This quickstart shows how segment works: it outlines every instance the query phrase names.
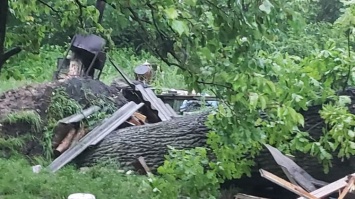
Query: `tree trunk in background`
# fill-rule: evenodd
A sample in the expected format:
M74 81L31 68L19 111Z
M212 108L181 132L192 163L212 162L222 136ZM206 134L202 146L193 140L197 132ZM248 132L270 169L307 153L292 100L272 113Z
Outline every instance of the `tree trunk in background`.
M103 19L104 12L106 5L105 1L103 0L97 0L96 3L96 9L99 11L100 15L99 13L98 23L101 24Z
M5 42L6 28L7 19L8 9L9 3L8 5L8 0L0 0L0 72L5 62L4 55Z

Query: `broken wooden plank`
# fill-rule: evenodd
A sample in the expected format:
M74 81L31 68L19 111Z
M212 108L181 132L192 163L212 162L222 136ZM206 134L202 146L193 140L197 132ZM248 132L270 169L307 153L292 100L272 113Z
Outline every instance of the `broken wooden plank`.
M146 123L147 117L144 115L138 112L136 112L132 115L135 116L137 118L144 124Z
M344 199L344 198L349 192L353 187L354 186L355 178L354 176L350 176L349 175L350 179L347 185L343 190L338 198L339 199Z
M269 172L262 169L258 170L260 171L261 176L276 184L300 196L307 197L305 198L312 199L318 199L318 198L304 190L304 189L297 185L295 185Z
M347 186L347 177L348 179L347 175L346 177L340 179L323 187L316 190L310 193L311 194L319 198L323 198L330 195L331 194L338 190L342 189ZM307 197L300 197L296 199L307 199ZM353 176L355 176L355 173L354 173L350 175Z
M234 199L267 199L269 198L265 198L254 196L248 195L239 193L239 194L236 195Z
M269 151L272 155L277 164L280 166L290 181L295 184L299 185L309 192L316 190L318 188L315 186L321 187L326 185L329 184L329 183L318 180L314 178L292 160L288 157L283 154L277 149L267 144L264 144Z
M81 139L77 144L62 154L52 162L49 166L49 171L55 172L68 163L81 153L88 147L92 145L95 145L101 141L105 137L124 122L135 112L144 105L143 103L137 104L133 102L129 102L122 107L113 114L110 118L106 120L100 125L95 128Z
M144 169L146 173L147 174L151 173L151 172L144 159L144 157L140 156L138 159L139 162Z

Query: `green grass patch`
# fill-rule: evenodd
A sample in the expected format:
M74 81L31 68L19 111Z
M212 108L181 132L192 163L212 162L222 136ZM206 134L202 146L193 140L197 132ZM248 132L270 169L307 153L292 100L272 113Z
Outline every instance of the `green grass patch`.
M63 57L65 52L65 48L57 46L44 46L40 49L39 54L20 54L8 62L0 74L0 81L2 82L0 86L0 93L18 87L36 83L48 82L52 80L53 74L56 68L57 59ZM157 69L154 73L154 81L151 85L160 89L165 88L172 88L183 89L188 88L184 82L184 77L180 74L178 74L178 69L175 67L166 65L166 64L148 53L143 52L139 55L136 55L132 49L117 49L108 52L108 55L112 57L116 65L118 65L129 77L133 79L133 71L135 67L147 61L150 63L157 65ZM111 63L107 60L102 74L100 78L104 83L109 84L111 83L113 79L121 77L117 70L113 67Z
M53 174L44 170L39 173L33 173L30 165L25 159L17 159L8 160L0 159L0 170L4 171L0 177L0 198L9 199L37 199L41 198L52 199L66 199L71 193L89 193L93 194L98 198L116 198L125 199L150 198L150 192L146 190L143 182L144 176L126 175L118 172L117 168L112 167L108 168L100 167L94 167L85 172L80 172L72 167L68 166Z

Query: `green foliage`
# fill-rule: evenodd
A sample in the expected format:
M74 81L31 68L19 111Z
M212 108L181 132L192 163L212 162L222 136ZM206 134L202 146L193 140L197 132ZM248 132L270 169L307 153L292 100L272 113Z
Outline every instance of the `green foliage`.
M51 159L52 155L52 146L53 130L56 125L57 125L57 121L74 114L81 110L82 109L79 103L74 100L70 98L63 88L58 88L60 89L55 89L52 94L50 103L46 111L46 119L48 123L45 129L43 140L43 144L45 155L45 156L48 160Z
M159 194L156 198L176 198L181 197L195 199L202 198L209 198L218 193L218 179L214 170L205 170L206 167L214 167L214 165L209 165L206 148L198 148L190 150L177 150L169 146L170 149L169 156L167 156L163 166L158 169L158 172L163 175L163 178L154 178L150 181L152 187L154 187L155 192Z
M57 46L50 46L46 45L40 48L40 54L22 55L18 55L18 60L12 59L2 71L0 75L0 80L4 82L0 87L0 94L4 91L28 84L34 83L47 82L52 80L53 73L56 69L56 59L64 56L64 48ZM165 63L148 53L143 52L138 56L130 49L116 49L109 52L116 64L121 67L130 78L134 78L133 71L135 67L147 61L158 66L154 73L154 81L151 85L159 89L166 88L176 88L185 89L186 85L182 75L177 74L177 68L167 66ZM107 61L103 70L101 78L103 82L110 84L115 78L119 78L121 77L117 70Z
M157 47L152 41L156 42L156 34L164 33L173 38L175 53L165 61L178 65L190 89L203 90L210 90L225 101L215 114L211 114L207 124L211 129L208 138L208 147L215 158L202 162L193 160L204 160L203 154L195 154L194 149L172 154L159 170L166 181L152 187L163 191L173 175L172 182L177 188L160 192L161 198L166 198L169 193L187 194L190 198L206 197L204 190L209 190L209 198L217 197L216 192L209 188L215 186L227 179L237 178L250 173L250 168L254 163L253 158L258 154L264 143L269 143L288 153L292 153L296 151L307 152L315 156L323 163L325 170L329 169L332 152L340 148L339 156L344 157L351 155L352 136L342 136L343 140L334 140L329 134L339 132L337 136L350 132L347 128L351 126L351 121L341 126L344 132L340 132L334 127L318 140L301 130L305 122L299 111L306 110L308 106L323 104L329 99L335 98L335 91L354 84L352 76L353 53L349 51L350 42L346 39L344 28L328 24L307 24L305 18L307 5L297 2L265 1L230 2L226 4L218 1L188 1L178 4L167 1L148 6L154 14L144 16L153 21L153 25L145 24L143 28L148 38L146 44ZM195 179L203 179L210 171L216 179L206 186L204 181L196 183ZM193 178L183 178L191 169L190 162L194 162L194 169L199 170ZM183 159L190 153L195 155L189 162ZM322 117L326 117L331 108L323 109ZM341 109L336 106L345 118L345 108ZM189 189L192 184L196 185L198 191ZM184 59L183 49L187 51L188 58ZM159 56L164 60L161 54L151 51ZM137 2L136 7L144 6ZM335 117L340 114L331 113ZM344 33L338 38L339 32ZM309 43L300 42L309 40ZM137 23L142 23L136 18ZM259 113L263 112L264 118ZM347 27L347 23L341 22Z
M41 131L42 127L42 121L40 116L36 111L30 110L32 111L23 111L15 113L8 114L1 122L7 124L5 123L9 124L24 123L29 124L32 132L37 132Z
M110 31L97 24L98 14L93 1L68 1L45 1L45 2L33 0L27 1L22 0L20 1L9 0L10 11L5 46L9 48L13 46L20 46L26 50L33 51L38 51L44 38L53 38L53 32L62 31L66 29L76 29L81 32L86 32L108 34Z
M21 155L20 149L24 146L25 146L26 143L35 139L35 137L30 134L26 134L28 135L24 135L16 137L6 137L8 138L2 137L0 135L0 149L5 153L1 155L9 156L10 153L12 157L13 156ZM11 152L8 154L6 154L7 151Z
M109 53L127 73L131 74L133 67L145 61L158 63L154 86L184 87L183 79L190 89L194 89L198 92L206 90L216 94L223 102L216 111L210 115L207 124L210 128L206 147L186 150L171 149L164 163L158 170L161 177L151 176L145 183L144 190L150 190L155 198L217 198L219 185L227 179L237 178L250 173L250 168L254 163L253 159L260 151L264 143L268 143L287 153L302 152L309 153L319 159L326 172L331 166L332 152L337 152L339 158L347 158L355 153L354 130L354 117L345 106L350 100L342 96L337 98L335 92L354 84L354 55L352 51L355 1L343 1L345 9L335 24L323 23L314 23L314 21L334 21L338 10L332 10L331 18L321 17L321 13L314 1L308 0L286 2L281 0L239 1L224 2L219 0L201 1L188 0L177 3L173 1L125 1L113 3L118 9L110 9L102 26L110 29L105 31L95 21L97 13L93 11L91 6L83 13L87 16L93 14L85 23L81 23L76 13L70 11L60 14L63 20L59 22L51 18L51 22L42 27L30 17L34 11L32 0L32 7L24 12L20 2L13 1L11 5L17 19L30 23L42 39L43 27L53 30L59 27L71 28L76 22L80 24L80 31L94 32L112 32L116 35L135 37L130 40L139 42L130 45L147 50L137 57L131 50L114 50ZM300 112L311 106L324 104L320 114L329 126L318 139L301 129L306 124ZM6 77L14 76L20 80L44 71L41 63L37 72L24 71L25 62L16 67L20 72L11 72L8 66ZM119 75L112 66L106 65L103 80L107 83ZM55 9L66 8L75 8L68 2L49 2ZM59 111L60 106L53 104L52 118L61 119L65 114ZM338 1L326 1L319 1L318 6L323 8L328 5L333 8L338 8ZM79 107L66 101L61 103L69 105L70 114L76 112ZM8 45L15 40L11 33L7 40ZM60 48L56 48L52 55L48 55L51 61ZM49 8L45 7L44 12L54 13ZM44 53L42 59L46 56L46 49L42 49ZM53 67L54 62L47 63ZM93 2L82 2L87 5ZM44 75L41 81L49 75ZM177 67L172 69L168 65Z

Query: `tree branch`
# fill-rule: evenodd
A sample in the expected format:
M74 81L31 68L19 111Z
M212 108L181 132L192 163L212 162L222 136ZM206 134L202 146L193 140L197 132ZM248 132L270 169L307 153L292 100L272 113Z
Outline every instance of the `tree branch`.
M43 1L44 0L36 0L39 2L49 8L59 16L60 11L56 10L53 6L49 5L48 3Z
M11 49L6 51L3 55L3 59L4 63L6 61L11 57L21 52L22 50L22 48L18 46L16 47L15 47Z
M80 1L81 0L74 0L77 5L78 5L79 9L79 15L78 17L81 27L84 28L83 17L83 8L87 7L83 5Z

